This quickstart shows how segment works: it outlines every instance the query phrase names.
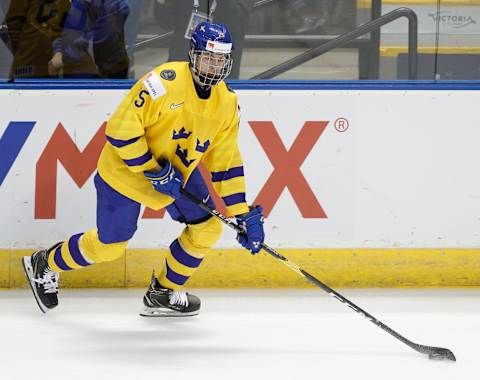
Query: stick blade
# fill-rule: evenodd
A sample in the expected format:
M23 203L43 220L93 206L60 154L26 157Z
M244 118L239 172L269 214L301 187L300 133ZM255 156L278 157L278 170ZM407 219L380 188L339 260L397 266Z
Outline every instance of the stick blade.
M447 360L456 361L456 358L452 351L446 348L436 347L418 345L418 347L414 347L420 352L428 355L429 359L434 360L442 360L446 359Z

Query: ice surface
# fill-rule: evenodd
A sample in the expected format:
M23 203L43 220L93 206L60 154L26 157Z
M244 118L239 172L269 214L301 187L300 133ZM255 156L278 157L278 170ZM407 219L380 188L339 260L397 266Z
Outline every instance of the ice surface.
M29 290L0 290L0 378L6 380L113 379L117 380L164 379L317 379L387 379L391 380L430 379L478 379L480 366L477 349L480 338L480 289L412 290L344 290L340 293L415 343L451 348L457 357L457 362L427 360L427 356L414 351L321 290L194 290L202 298L202 310L200 316L185 318L143 318L137 315L141 307L142 290L61 290L60 307L45 315L41 314Z

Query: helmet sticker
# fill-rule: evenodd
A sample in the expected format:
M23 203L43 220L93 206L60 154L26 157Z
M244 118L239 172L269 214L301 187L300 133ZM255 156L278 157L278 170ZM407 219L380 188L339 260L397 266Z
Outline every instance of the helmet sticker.
M212 41L208 40L206 44L206 50L212 52L217 53L221 53L226 54L231 52L232 50L232 43L225 43L216 41Z

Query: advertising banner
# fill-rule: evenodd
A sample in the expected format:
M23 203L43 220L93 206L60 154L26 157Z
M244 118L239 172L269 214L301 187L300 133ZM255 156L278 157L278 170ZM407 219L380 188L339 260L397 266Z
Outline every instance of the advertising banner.
M279 248L367 248L478 247L480 231L480 177L478 173L480 131L476 107L480 102L480 91L378 90L237 90L241 106L240 147L244 161L248 203L263 204L267 217L265 225L267 240ZM127 90L69 90L0 90L0 248L29 248L48 245L95 226L95 192L93 181L97 160L105 140L104 133L105 124ZM167 247L184 227L170 219L166 212L142 211L137 233L129 245L133 248ZM228 229L217 247L237 247L234 233Z
M478 35L480 32L480 5L441 5L439 10L435 1L430 5L409 5L407 6L416 12L418 20L418 30L419 34L435 34L437 29L437 23L439 23L439 32L444 39L446 35ZM383 35L394 34L405 34L408 29L408 23L406 19L400 19L382 27L381 31ZM405 5L401 4L386 4L382 6L382 13L385 14L398 8Z

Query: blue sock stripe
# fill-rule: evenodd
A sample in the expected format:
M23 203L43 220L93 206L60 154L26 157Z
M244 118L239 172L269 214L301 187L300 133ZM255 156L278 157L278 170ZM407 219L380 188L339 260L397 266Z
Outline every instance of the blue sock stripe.
M172 255L175 260L184 265L191 268L197 268L201 263L203 259L200 259L192 256L187 253L181 246L177 238L170 246L170 250Z
M171 269L168 265L168 263L166 263L167 272L166 277L168 280L180 286L184 284L189 278L188 276L184 276L177 273Z
M83 256L80 250L79 244L79 240L83 233L78 234L74 235L69 239L68 244L68 248L72 258L77 264L85 267L91 265Z
M73 269L69 267L64 260L61 254L61 247L64 245L62 244L56 248L54 255L54 261L57 266L61 269L65 271L71 270Z

